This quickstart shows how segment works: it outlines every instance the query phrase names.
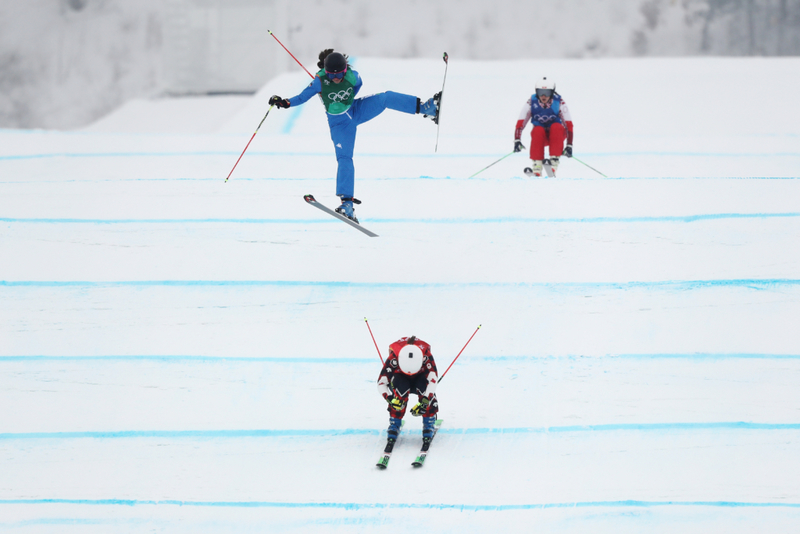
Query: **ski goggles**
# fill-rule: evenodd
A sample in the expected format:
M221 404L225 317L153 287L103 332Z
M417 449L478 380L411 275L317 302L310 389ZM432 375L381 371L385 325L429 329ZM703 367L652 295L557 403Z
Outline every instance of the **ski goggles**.
M536 94L537 98L545 97L550 98L553 96L554 90L552 89L541 89L537 88L536 90Z
M326 73L329 79L342 79L345 75L347 71L347 67L345 67L345 69L339 72L334 73L326 71Z

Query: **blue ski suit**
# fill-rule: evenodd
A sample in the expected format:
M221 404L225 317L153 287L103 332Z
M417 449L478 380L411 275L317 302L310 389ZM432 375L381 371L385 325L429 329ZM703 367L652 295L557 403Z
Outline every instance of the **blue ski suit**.
M357 126L376 117L387 108L415 115L419 109L419 99L414 96L389 91L360 98L354 98L360 90L362 83L360 75L353 68L348 68L348 87L352 87L351 104L342 105L341 98L336 98L336 91L320 96L325 106L332 141L334 145L338 166L337 174L336 195L345 198L352 198L354 194L354 179L355 173L353 158ZM324 70L318 72L314 79L300 94L289 99L290 106L302 105L313 96L323 92L323 84L325 92L336 88L336 84L327 78Z

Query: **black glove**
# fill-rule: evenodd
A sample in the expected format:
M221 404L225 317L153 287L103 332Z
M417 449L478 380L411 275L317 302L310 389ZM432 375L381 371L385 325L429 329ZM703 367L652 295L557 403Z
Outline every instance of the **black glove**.
M514 149L514 153L519 152L525 149L525 147L521 142L521 140L517 139L515 140Z
M414 406L411 410L412 416L419 416L426 412L431 401L426 397L422 397L418 403L418 404Z
M276 95L273 95L268 102L271 106L276 106L280 108L286 109L290 107L290 102L286 99L284 99Z
M563 152L563 155L567 157L571 158L573 154L573 148L571 144L567 144Z

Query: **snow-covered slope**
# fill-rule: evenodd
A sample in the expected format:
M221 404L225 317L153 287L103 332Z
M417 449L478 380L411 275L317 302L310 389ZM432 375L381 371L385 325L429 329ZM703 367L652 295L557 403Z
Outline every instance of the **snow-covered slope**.
M265 114L270 94L293 95L309 82L305 72L283 75L246 100L142 101L79 132L1 131L0 139L0 529L19 532L271 531L367 532L403 528L466 532L790 532L799 521L800 337L795 327L800 310L799 118L792 78L799 60L614 60L526 62L450 62L438 151L431 121L389 111L360 128L356 151L358 216L381 237L371 239L305 205L305 192L333 206L335 162L324 115L316 100L292 110L272 110L228 183L224 179ZM409 467L420 440L420 422L410 416L387 472L373 467L386 435L387 413L374 385L381 365L363 318L367 317L382 353L397 338L413 333L431 343L440 369L446 369L478 326L482 325L438 389L444 425L422 470ZM525 179L526 156L516 153L471 179L473 173L511 152L515 120L538 75L555 77L576 121L575 156L608 176L604 177L573 159L564 161L557 179ZM427 98L442 86L442 61L356 59L366 94L392 88ZM745 72L755 72L771 90L769 120L761 120L744 109ZM169 124L194 124L194 135Z

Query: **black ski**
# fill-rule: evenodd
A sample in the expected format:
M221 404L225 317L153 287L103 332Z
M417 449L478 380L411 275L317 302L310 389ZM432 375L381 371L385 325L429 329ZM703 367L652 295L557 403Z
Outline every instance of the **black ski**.
M443 421L442 419L438 419L435 423L433 436L431 438L431 442L424 443L419 454L412 463L411 465L416 468L423 466L428 453L429 448L430 444L438 431Z
M371 237L378 237L378 235L365 228L355 221L335 211L316 201L313 195L308 194L304 196L304 200L309 204L334 217L344 222Z
M396 440L391 440L387 439L387 443L385 447L383 455L379 459L376 466L381 469L387 469L388 465L392 452L393 448L396 443ZM405 421L401 421L400 431L402 431ZM399 432L398 433L398 439L399 437Z

